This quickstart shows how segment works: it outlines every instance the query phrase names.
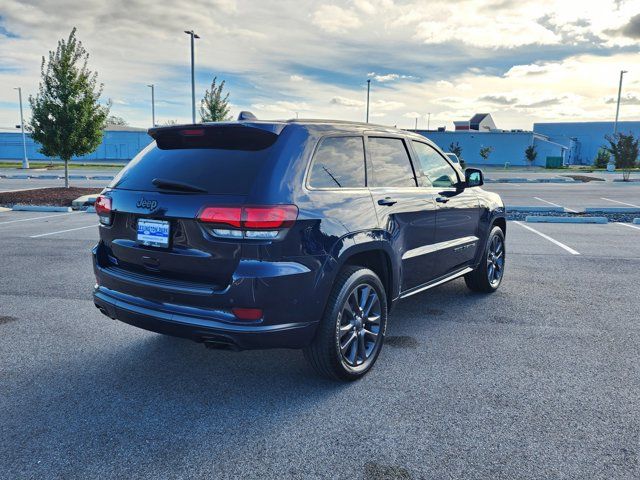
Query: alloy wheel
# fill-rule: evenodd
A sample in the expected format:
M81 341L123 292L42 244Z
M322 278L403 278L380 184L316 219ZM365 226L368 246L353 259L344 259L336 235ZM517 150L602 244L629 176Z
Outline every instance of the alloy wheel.
M381 306L380 299L375 289L370 284L360 284L353 289L347 297L340 315L339 324L339 345L342 361L351 368L364 368L375 355L381 344Z
M505 255L504 242L498 235L494 235L491 240L487 257L487 274L489 282L495 288L500 282L502 278L504 270Z

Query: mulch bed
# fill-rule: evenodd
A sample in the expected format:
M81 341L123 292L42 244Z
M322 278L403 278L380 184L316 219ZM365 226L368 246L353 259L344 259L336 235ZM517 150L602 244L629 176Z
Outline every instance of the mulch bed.
M69 188L59 187L49 188L28 190L15 192L0 192L0 206L11 207L17 204L24 205L68 206L71 206L72 201L83 195L100 193L101 188L89 188L71 187Z
M605 181L603 178L590 176L586 175L563 175L561 176L572 178L576 181L579 181L585 183L593 181Z

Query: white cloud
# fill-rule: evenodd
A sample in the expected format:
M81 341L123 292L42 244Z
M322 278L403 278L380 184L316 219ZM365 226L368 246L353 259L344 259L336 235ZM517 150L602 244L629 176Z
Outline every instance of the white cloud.
M313 15L313 23L328 32L345 32L349 30L352 30L361 26L361 22L356 13L352 10L345 9L335 5L323 5L317 9Z
M400 75L394 73L390 73L390 74L379 75L375 75L373 76L374 80L378 81L379 82L387 82L396 80L401 77L400 76Z
M177 1L157 0L152 9L143 0L63 0L54 3L47 0L2 0L1 25L11 36L0 35L0 84L8 87L0 89L0 126L16 124L18 115L16 94L9 86L22 86L24 96L35 93L38 84L40 60L74 25L90 54L90 67L99 72L99 80L105 84L104 98L114 98L114 114L123 115L132 125L148 125L150 113L148 82L156 84L156 117L187 121L190 116L189 50L185 27L193 28L203 37L196 42L197 95L201 96L214 74L226 80L234 110L255 109L261 118L292 116L298 110L308 116L364 120L367 72L372 80L371 115L390 123L407 124L406 111L432 112L432 125L470 116L479 108L492 111L500 127L528 128L539 119L611 119L616 107L605 102L617 94L618 71L628 68L623 94L638 97L640 72L633 71L640 59L631 39L619 33L638 12L636 1L621 2L617 10L613 0L583 3L589 8L575 8L575 2L552 0L525 2L489 0L408 0L393 2L389 0L264 0L256 3L243 0L197 0L187 9ZM630 96L620 114L625 119L640 119L640 107ZM505 97L504 103L479 103L478 98Z
M367 102L341 96L337 96L332 98L330 102L331 104L338 105L350 108L360 108L365 106Z

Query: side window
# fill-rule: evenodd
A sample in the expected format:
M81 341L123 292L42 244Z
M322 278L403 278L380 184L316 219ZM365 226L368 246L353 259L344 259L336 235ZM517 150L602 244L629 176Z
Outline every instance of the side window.
M329 137L322 140L315 154L309 178L309 186L317 188L357 188L365 186L365 173L364 146L362 137Z
M369 137L367 145L368 152L372 165L372 179L368 182L369 186L388 187L415 187L416 183L414 174L408 153L402 139L396 138Z
M432 185L439 188L454 187L458 180L457 174L452 166L434 149L429 145L416 141L412 141L413 147L419 159L423 171Z

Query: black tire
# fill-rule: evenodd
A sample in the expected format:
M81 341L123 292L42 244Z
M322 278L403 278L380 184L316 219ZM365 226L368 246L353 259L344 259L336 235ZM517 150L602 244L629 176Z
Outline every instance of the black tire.
M473 271L464 276L468 288L474 291L486 293L491 293L497 290L501 284L504 272L506 258L505 241L504 233L500 227L494 226L489 233L485 247L482 256L478 265ZM501 249L497 252L491 251L496 248L496 243Z
M387 309L386 292L378 276L371 270L356 266L347 266L338 274L314 339L310 345L304 349L304 356L311 365L320 375L334 379L349 381L357 380L366 374L373 366L382 348L387 322ZM359 299L365 299L363 310ZM374 319L379 315L379 323ZM346 352L341 348L346 346Z

